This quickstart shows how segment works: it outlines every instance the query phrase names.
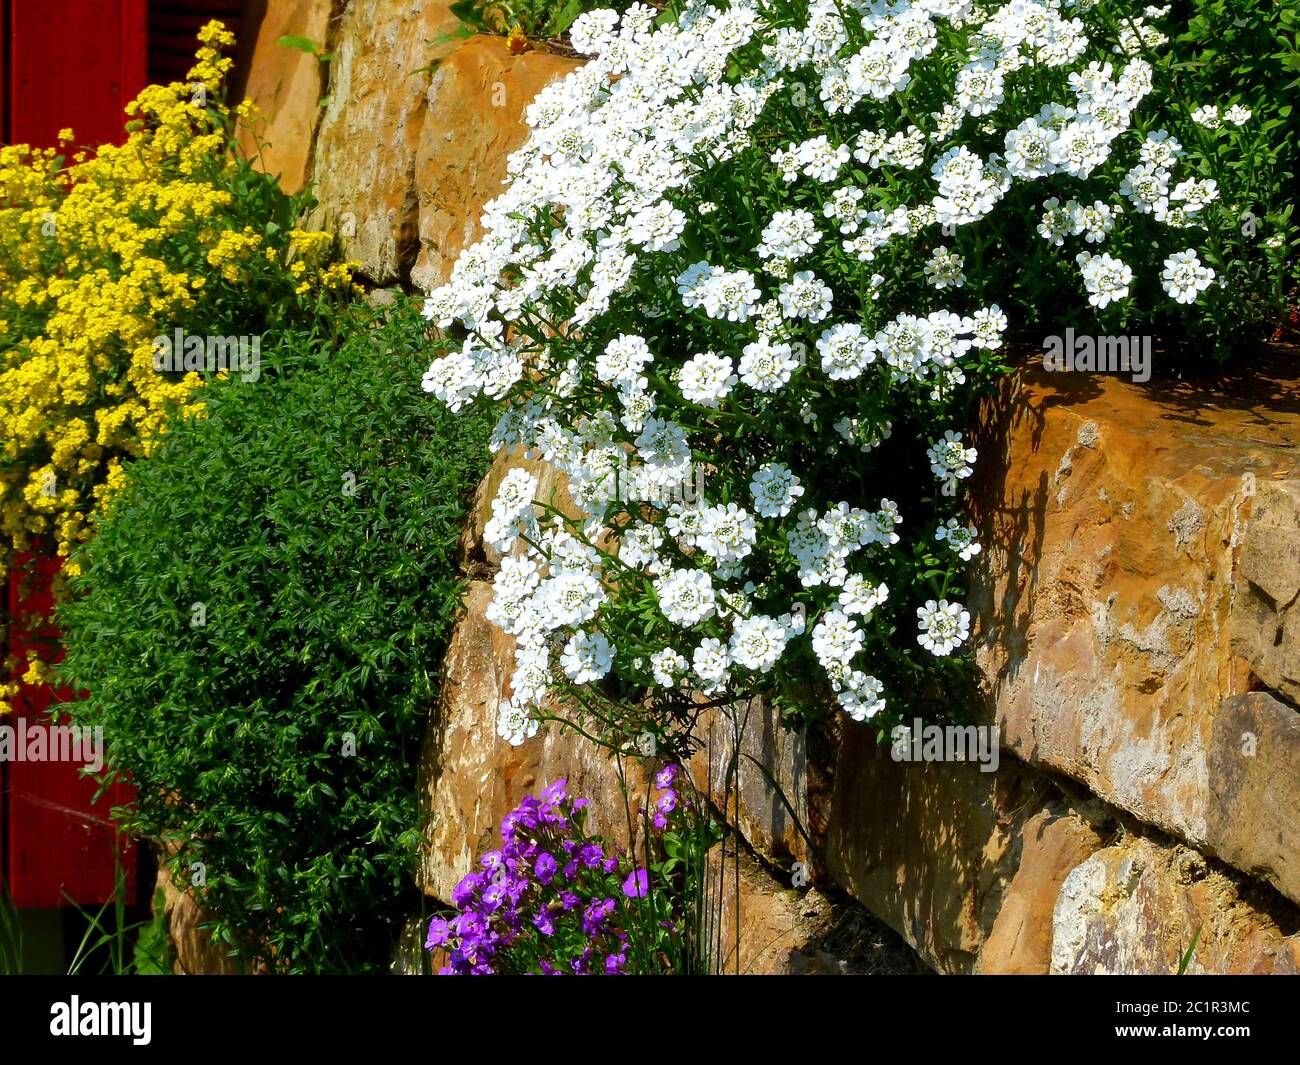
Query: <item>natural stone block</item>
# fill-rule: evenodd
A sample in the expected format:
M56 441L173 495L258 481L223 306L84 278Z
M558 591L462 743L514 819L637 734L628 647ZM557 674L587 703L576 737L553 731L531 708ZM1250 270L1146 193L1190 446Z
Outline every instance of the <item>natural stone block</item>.
M1300 957L1300 937L1284 937L1274 920L1243 901L1236 883L1224 874L1212 869L1200 855L1183 847L1163 846L1145 838L1133 837L1097 853L1074 869L1065 880L1053 915L1052 974L1167 975L1177 973L1182 957L1196 944L1187 973L1295 974Z
M327 50L332 0L287 0L267 5L257 35L243 98L256 104L263 121L248 124L241 119L236 127L239 147L264 172L277 177L285 192L293 194L305 187L310 173L314 135L319 123L324 92L323 66L316 56L278 43L283 36L292 35L310 40L322 50Z
M345 258L361 262L361 273L380 286L406 277L417 250L418 207L415 189L415 157L426 112L430 65L453 49L449 43L434 48L428 43L456 29L460 23L444 0L408 0L396 5L376 0L353 0L344 11L330 65L329 103L322 116L316 142L313 182L320 206L311 221L339 232Z
M480 237L479 218L484 204L504 192L507 156L524 142L528 131L523 119L525 109L542 87L580 65L575 59L533 51L512 55L502 38L478 37L466 42L440 64L427 88L428 114L421 131L415 162L415 184L419 206L419 256L411 275L412 284L425 291L445 282L458 253Z
M1291 548L1298 491L1294 441L1300 437L1300 410L1273 400L1292 371L1260 354L1254 384L1144 388L1107 375L1050 374L1032 366L1006 382L1001 400L986 407L974 498L985 549L974 572L975 654L1004 744L1026 763L1071 776L1107 802L1210 853L1231 854L1248 869L1271 859L1238 834L1229 842L1209 771L1217 720L1227 700L1252 688L1252 672L1270 684L1289 685L1295 644L1285 600L1300 584ZM1250 772L1274 772L1258 761ZM1256 780L1254 790L1281 786Z

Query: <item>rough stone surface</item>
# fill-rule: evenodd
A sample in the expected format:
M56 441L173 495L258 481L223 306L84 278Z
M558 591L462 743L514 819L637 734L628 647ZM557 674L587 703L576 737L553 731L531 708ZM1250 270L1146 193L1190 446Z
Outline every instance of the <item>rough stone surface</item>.
M1245 659L1260 680L1294 705L1300 705L1300 478L1284 482L1254 482L1255 495L1250 522L1241 547L1231 635L1232 650Z
M827 830L826 863L834 880L904 937L929 965L944 973L971 973L1015 869L1015 838L1027 819L1040 809L1049 788L1007 759L996 773L984 773L974 764L910 763L893 760L887 747L876 744L871 727L850 724L845 728L836 769Z
M431 956L424 946L428 927L428 919L420 915L410 915L403 924L393 950L389 966L389 975L410 976L428 975L437 971L432 966Z
M816 828L810 809L808 744L804 732L783 728L775 710L759 698L734 707L725 707L710 711L696 728L701 745L690 763L692 778L717 808L733 811L733 819L749 843L768 860L783 865L794 861L815 862ZM815 846L810 849L806 831Z
M1002 727L1003 764L991 775L972 764L895 763L865 728L837 716L812 737L784 731L760 702L742 709L743 727L716 711L703 721L703 749L688 763L696 783L729 811L763 866L746 856L739 887L722 877L725 971L840 972L825 944L828 900L842 889L894 928L939 972L1168 972L1201 928L1192 971L1296 972L1296 910L1281 897L1300 898L1297 773L1300 762L1300 405L1293 371L1253 359L1253 391L1219 378L1210 389L1169 381L1141 386L1104 375L1021 373L985 411L974 495L985 549L975 575L976 655L986 686L986 718ZM371 281L426 289L444 281L457 254L477 238L481 207L501 191L507 155L524 140L523 110L539 89L576 63L539 52L513 57L498 38L430 48L427 42L458 25L444 2L351 0L331 37L330 106L318 117L310 81L316 60L291 50L260 46L250 87L279 128L285 180L310 166L323 206L314 223L334 225ZM481 538L498 483L511 466L526 464L542 477L541 495L571 513L561 476L518 455L500 456L480 488L461 544L469 591L446 658L447 687L431 718L420 773L429 840L418 877L425 893L442 899L496 837L502 816L524 796L562 775L593 800L592 827L623 843L628 830L615 764L598 747L551 722L518 749L496 737L496 704L508 691L514 644L485 620L491 574L501 559ZM191 898L169 887L169 922L192 972L230 959L205 957ZM264 32L317 35L291 23L298 10L317 18L321 6L302 0L276 9L286 24ZM638 797L655 762L627 761L630 791ZM806 861L814 889L792 891L782 871ZM292 133L320 117L314 148ZM726 780L740 731L738 776ZM1254 878L1216 867L1204 851Z
M1270 884L1292 899L1300 898L1300 713L1262 691L1227 698L1215 719L1208 761L1210 796L1206 830L1216 856Z
M330 67L329 103L324 112L316 140L313 182L320 205L312 221L338 231L346 258L361 262L361 273L377 284L388 284L403 277L416 257L418 208L415 190L415 157L427 108L428 66L452 50L450 43L431 48L429 42L456 29L459 23L444 0L409 0L397 5L374 0L353 0L344 11Z
M747 855L724 854L717 848L710 855L705 896L716 901L712 907L711 942L716 944L710 971L725 975L785 975L812 972L835 974L818 956L816 942L831 926L832 904L815 889L802 892L780 886Z
M210 933L198 926L211 919L191 894L177 886L163 862L159 869L157 885L163 890L162 906L165 917L167 934L172 944L174 953L173 972L177 975L237 975L243 971L238 960L230 957L224 943L214 943Z
M425 744L422 792L425 796L427 849L422 861L419 882L425 892L446 902L458 880L470 870L477 856L494 845L502 818L525 796L562 777L568 779L572 793L591 799L587 827L622 845L628 840L628 819L615 763L604 750L548 721L535 736L514 748L496 735L497 703L509 694L509 681L513 668L513 638L502 633L485 618L492 585L477 580L468 587L465 617L456 625L446 659L444 691ZM636 803L646 795L653 767L638 758L625 762L625 775L635 820Z
M1300 957L1300 936L1285 937L1273 919L1243 901L1235 881L1211 867L1198 853L1182 846L1161 846L1146 838L1130 837L1118 845L1102 850L1074 869L1065 880L1053 916L1051 973L1165 975L1177 973L1182 956L1196 943L1187 973L1295 974Z
M281 187L292 195L306 186L310 174L313 142L321 111L320 102L325 90L321 62L314 56L278 43L285 35L301 36L327 50L332 0L287 0L269 4L259 26L243 98L256 104L263 121L249 124L240 119L237 129L238 144L262 171L278 177Z
M821 766L802 735L782 729L760 701L738 711L744 756L740 760L739 814L724 779L737 728L733 720L715 710L699 730L706 743L690 764L695 782L738 823L747 841L777 868L806 859L815 884L841 887L903 936L927 964L942 972L1046 973L1051 965L1053 914L1063 882L1103 844L1098 829L1110 816L1101 804L1085 798L1080 811L1042 774L1006 754L997 773L983 773L977 764L909 764L894 761L874 740L871 728L840 721L832 730L833 766ZM500 560L481 539L497 484L509 469L526 461L516 454L499 458L480 486L462 544L465 562L475 577L447 659L448 687L430 734L427 794L431 841L422 880L425 891L444 900L479 852L491 844L501 818L523 795L562 775L593 798L593 823L619 842L627 835L614 766L598 748L550 723L520 748L510 748L495 736L495 705L507 693L514 644L486 621L490 574ZM735 943L734 925L723 927L742 959L742 971L830 972L817 950L790 947L809 928L800 922L797 894L755 866L742 878L740 936L767 936L775 946L766 952ZM1290 781L1277 767L1295 760L1285 726L1290 709L1256 694L1235 713L1216 718L1226 732L1208 746L1215 751L1251 728L1264 741L1258 767L1244 770L1226 755L1207 763L1207 776L1242 802L1259 781ZM529 464L541 479L541 495L567 509L562 479L542 462ZM1222 951L1248 952L1250 943L1232 941L1234 929L1256 940L1262 917L1224 928ZM814 840L812 856L771 779L776 780ZM1286 835L1292 803L1270 816ZM1248 847L1257 837L1242 829ZM1172 939L1160 949L1179 950Z
M545 503L570 516L577 516L578 512L569 497L565 477L546 461L525 458L522 449L517 448L498 453L484 478L477 487L460 541L460 554L463 568L475 576L487 576L496 571L502 555L484 540L484 531L492 513L492 504L503 480L512 469L522 468L538 478L534 499Z
M415 166L415 185L419 201L419 255L410 281L424 291L444 282L458 253L480 236L479 219L483 204L502 193L508 155L525 140L524 109L542 87L578 66L576 59L531 51L512 56L501 38L479 37L468 41L439 65L427 90L429 113L421 132Z
M1046 975L1050 969L1052 939L1052 914L1062 885L1069 873L1102 846L1097 831L1086 821L1074 814L1045 809L1028 820L1020 832L1021 858L979 956L976 972L989 975Z
M1274 860L1275 841L1224 840L1208 771L1216 720L1226 699L1250 690L1252 673L1286 676L1286 653L1243 659L1253 595L1243 594L1252 573L1259 596L1284 595L1295 574L1292 562L1277 558L1299 479L1300 405L1278 401L1290 384L1263 359L1261 376L1252 389L1204 389L1168 382L1145 388L1112 377L1029 370L1008 382L1000 409L988 411L981 455L982 477L974 491L985 549L975 582L976 654L1005 744L1023 761L1074 777L1107 802L1212 853L1232 853L1247 868ZM1254 781L1243 791L1260 794L1274 785L1258 776L1273 771L1259 759L1240 767Z

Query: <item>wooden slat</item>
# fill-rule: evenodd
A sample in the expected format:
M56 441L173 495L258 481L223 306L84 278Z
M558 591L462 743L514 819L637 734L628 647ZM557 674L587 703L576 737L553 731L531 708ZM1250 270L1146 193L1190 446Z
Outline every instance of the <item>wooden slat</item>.
M80 765L67 761L29 761L16 759L5 766L5 808L8 821L5 834L4 878L17 908L42 908L100 904L112 898L116 880L113 845L120 843L119 858L126 877L128 904L136 902L136 866L134 845L127 839L116 841L109 815L112 807L130 801L131 790L118 784L95 803L96 783L80 775ZM11 650L22 659L29 647L47 647L59 635L49 620L51 606L50 583L60 566L55 557L22 556L9 576L9 605L12 616L41 619L32 626L16 626L11 636ZM57 697L48 687L21 685L12 714L6 715L3 723L18 729L18 719L46 728L52 725L47 711Z
M0 103L8 142L53 147L60 130L71 127L80 146L122 142L125 106L145 85L148 0L2 0L4 8L4 47L0 67ZM4 826L0 873L19 908L67 906L68 901L93 906L110 899L115 885L114 834L108 819L110 807L129 800L130 790L121 786L95 804L91 801L97 788L72 762L15 760L3 766ZM33 614L40 619L41 641L58 641L49 621L49 583L59 564L53 557L25 557L14 566L3 589L11 614ZM19 719L42 727L51 724L46 712L56 695L46 688L24 686L14 701L16 710L1 723L14 727ZM135 893L135 849L128 844L120 854L131 894ZM17 626L12 627L9 650L23 658L29 645Z
M122 139L123 107L144 85L144 69L140 61L146 43L142 36L145 0L63 0L59 3L11 2L9 93L11 141L52 147L61 128L73 127L78 144L118 143Z

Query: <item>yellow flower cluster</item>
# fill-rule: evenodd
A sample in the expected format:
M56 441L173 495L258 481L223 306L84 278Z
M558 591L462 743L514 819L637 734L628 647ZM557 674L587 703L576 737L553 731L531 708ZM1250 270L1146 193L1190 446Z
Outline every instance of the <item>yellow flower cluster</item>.
M0 147L0 589L15 552L52 547L63 557L90 534L94 515L123 483L125 462L152 452L170 420L199 414L204 376L155 369L155 337L169 335L178 317L193 311L201 300L214 305L223 286L236 304L243 288L265 288L265 270L279 271L287 295L352 287L350 264L327 263L331 234L299 231L274 238L235 216L238 161L232 149L232 119L221 98L231 60L220 54L234 39L219 22L210 22L199 34L200 47L185 83L146 87L128 107L127 142L64 157L74 133L61 131L61 149L35 149L22 145ZM0 714L8 710L9 684L0 689Z

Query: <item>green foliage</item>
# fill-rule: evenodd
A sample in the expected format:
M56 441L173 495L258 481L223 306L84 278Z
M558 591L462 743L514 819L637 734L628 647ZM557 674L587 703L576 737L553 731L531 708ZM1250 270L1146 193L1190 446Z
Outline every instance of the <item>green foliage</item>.
M1300 121L1293 104L1300 86L1300 4L1293 0L1175 0L1163 25L1183 28L1172 33L1169 43L1145 53L1157 69L1156 84L1171 87L1170 105L1189 111L1201 105L1246 106L1253 117L1232 139L1206 131L1186 142L1190 167L1215 175L1223 188L1225 203L1236 213L1222 232L1223 291L1234 294L1224 314L1201 322L1205 336L1222 352L1277 326L1288 309L1294 309L1300 276L1299 239L1293 216Z
M483 471L486 425L446 414L422 394L419 381L427 355L423 319L406 307L384 320L353 309L339 339L324 321L266 338L261 380L213 383L205 417L180 423L149 462L132 465L126 485L81 558L85 570L61 616L67 654L63 671L85 698L64 708L75 724L104 727L109 779L129 775L139 789L135 807L121 813L131 831L175 845L172 869L216 917L214 930L236 954L282 972L381 969L416 844L415 766L422 727L435 696L441 657L460 599L455 553L467 496Z
M1194 958L1198 943L1203 930L1203 925L1198 925L1192 938L1191 942L1186 950L1180 957L1176 975L1182 976L1186 974Z
M276 41L279 45L297 50L316 57L322 62L329 62L332 57L316 42L306 37L298 35L283 35Z
M19 913L14 905L6 883L0 883L0 976L22 975L23 967L23 932Z
M516 29L528 38L536 40L551 40L562 36L582 12L606 8L621 10L628 4L619 2L600 2L596 0L475 0L459 0L448 9L462 21L461 30L440 40L480 33L505 35Z
M167 975L171 973L171 943L167 933L163 888L158 888L154 895L152 920L140 926L133 950L133 965L136 975Z
M112 896L93 913L79 906L65 893L65 897L85 921L85 929L69 963L67 975L81 975L89 971L87 967L98 961L100 975L167 975L170 971L170 943L166 930L166 915L162 903L164 891L160 888L155 891L153 913L149 920L128 922L126 901L128 893L126 873L122 865L120 847L114 846L114 890Z

